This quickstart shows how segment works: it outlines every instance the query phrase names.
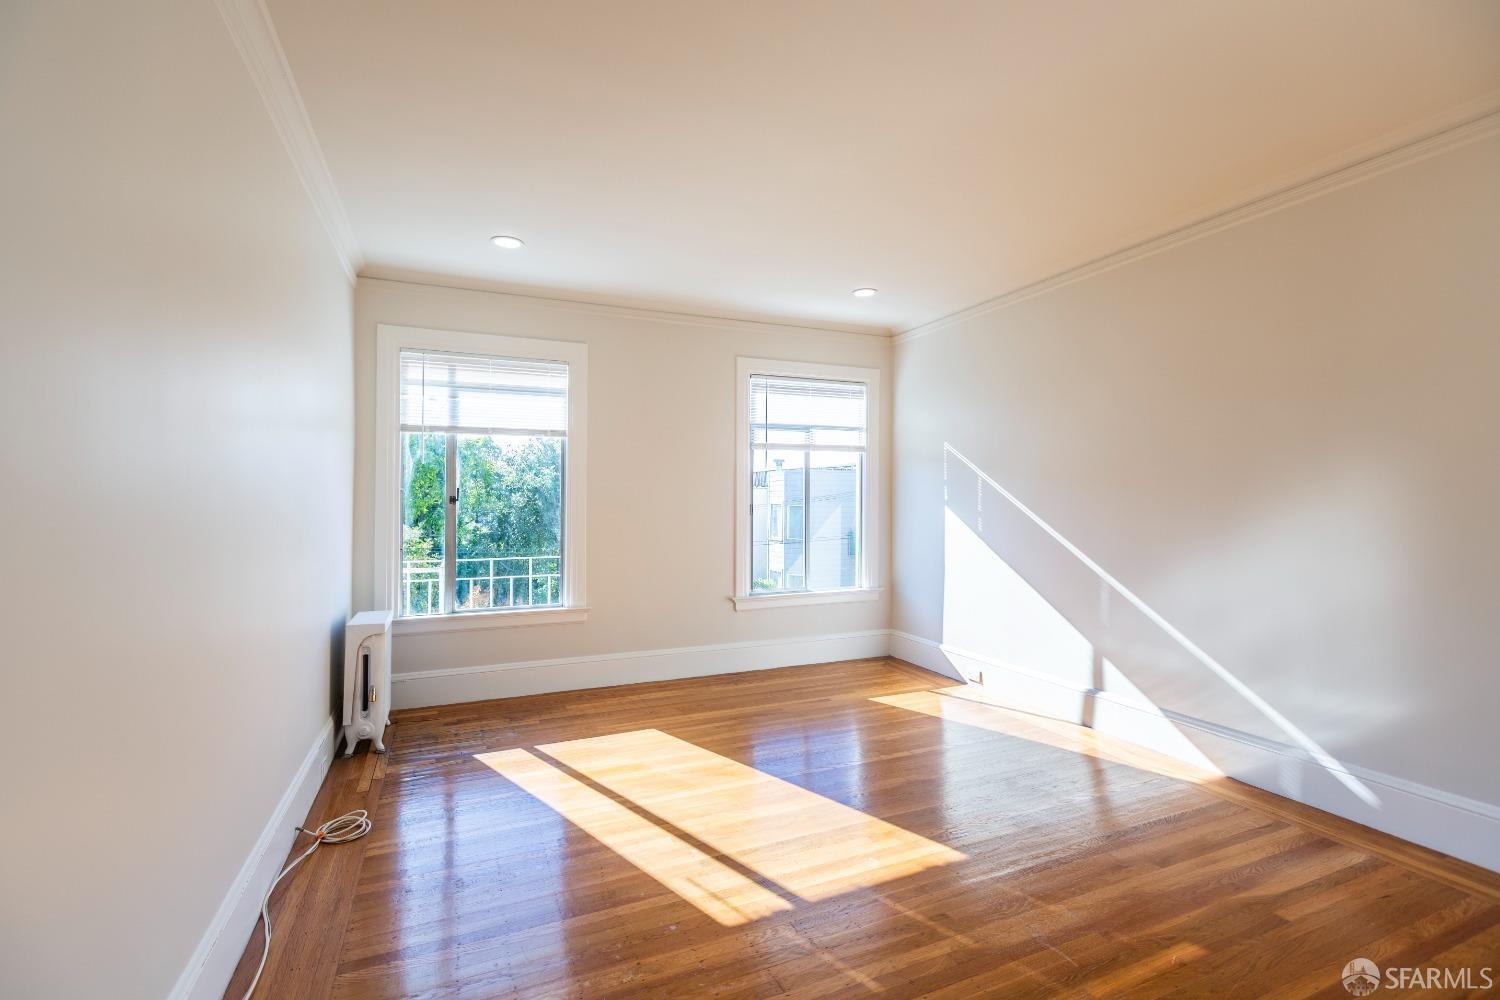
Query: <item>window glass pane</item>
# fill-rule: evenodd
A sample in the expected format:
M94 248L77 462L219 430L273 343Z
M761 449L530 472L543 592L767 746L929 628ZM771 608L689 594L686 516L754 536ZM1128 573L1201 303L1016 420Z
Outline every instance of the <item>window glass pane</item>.
M442 594L445 512L446 435L437 434L402 433L401 438L402 460L402 495L400 616L442 614Z
M850 588L857 585L863 477L863 454L848 452L812 452L810 456L809 477L810 488L807 588L811 590Z
M804 451L752 449L751 505L751 592L768 592L806 589L804 532L805 460Z
M456 435L459 488L456 530L455 611L560 605L562 601L562 530L563 440L557 437L506 435Z

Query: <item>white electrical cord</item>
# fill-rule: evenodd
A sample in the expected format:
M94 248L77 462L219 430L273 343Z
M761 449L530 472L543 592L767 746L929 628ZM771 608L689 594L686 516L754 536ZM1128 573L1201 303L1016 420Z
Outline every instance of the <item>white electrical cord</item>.
M268 909L270 899L278 884L323 844L342 844L358 839L370 832L372 825L366 810L359 809L325 822L313 830L297 827L300 832L310 834L314 839L311 845L301 854L287 865L270 885L263 898L260 915L265 927L265 941L262 956L255 975L244 995L243 1000L250 1000L263 973L268 956L272 935L272 929Z

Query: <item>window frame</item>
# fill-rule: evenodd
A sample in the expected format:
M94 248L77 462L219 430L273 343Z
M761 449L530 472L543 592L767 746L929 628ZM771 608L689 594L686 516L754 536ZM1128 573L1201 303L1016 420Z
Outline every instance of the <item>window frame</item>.
M588 613L585 584L587 412L587 345L577 342L378 324L376 334L375 502L373 511L372 592L378 607L398 608L401 542L400 359L401 350L423 350L563 363L568 365L568 425L563 448L562 602L560 606L456 612L394 619L393 629L396 635L585 621Z
M882 481L880 475L881 420L880 369L790 361L740 357L736 359L735 533L735 579L732 599L736 609L742 611L781 607L871 601L880 598L880 546ZM756 593L751 590L752 479L751 436L749 417L749 383L753 376L800 378L860 383L865 386L865 419L864 478L861 499L858 564L860 576L854 587L828 590Z

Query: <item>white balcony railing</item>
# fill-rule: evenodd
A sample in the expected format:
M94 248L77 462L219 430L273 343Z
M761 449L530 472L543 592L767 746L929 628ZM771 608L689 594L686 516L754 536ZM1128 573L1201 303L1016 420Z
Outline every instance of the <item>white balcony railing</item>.
M506 557L457 559L455 566L455 611L466 611L560 605L560 556L551 555ZM401 582L401 615L406 616L441 614L443 610L443 563L441 559L403 559Z

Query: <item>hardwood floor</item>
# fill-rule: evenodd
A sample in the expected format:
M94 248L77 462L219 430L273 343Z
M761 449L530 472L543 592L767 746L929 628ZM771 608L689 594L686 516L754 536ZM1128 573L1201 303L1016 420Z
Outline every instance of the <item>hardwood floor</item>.
M975 702L945 679L896 661L876 659L398 712L386 759L365 753L336 763L308 818L314 822L360 806L371 809L375 830L362 841L320 850L275 901L276 938L258 998L847 996L1345 997L1340 970L1356 956L1395 966L1500 967L1500 876L1231 781L1207 779L1171 761L1075 727ZM260 954L256 933L225 996L239 998ZM1463 995L1460 991L1422 990L1420 997Z

